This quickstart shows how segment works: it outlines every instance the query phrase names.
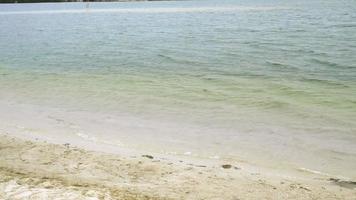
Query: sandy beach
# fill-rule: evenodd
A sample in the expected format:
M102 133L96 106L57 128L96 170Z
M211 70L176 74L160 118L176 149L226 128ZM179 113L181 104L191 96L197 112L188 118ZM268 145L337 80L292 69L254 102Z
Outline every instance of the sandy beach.
M239 0L107 2L24 3L0 4L0 200L140 200L144 199L203 200L356 200L356 0L321 0L275 1Z
M201 161L197 162L192 160L178 160L152 155L143 154L134 156L116 155L84 150L67 144L60 145L47 143L43 141L28 141L16 138L8 134L1 134L0 139L0 199L138 199L229 199L233 200L242 199L355 199L356 191L354 183L302 171L298 174L277 174L272 171L250 166L243 163L214 163Z

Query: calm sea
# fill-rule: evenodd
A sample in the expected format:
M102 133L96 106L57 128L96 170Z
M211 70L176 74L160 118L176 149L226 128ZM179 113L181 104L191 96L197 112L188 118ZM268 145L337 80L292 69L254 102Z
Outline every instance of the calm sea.
M17 131L37 136L58 137L59 131L88 141L165 153L216 159L234 159L276 167L305 168L337 176L356 178L356 2L352 0L304 1L213 0L209 1L138 2L122 3L88 3L0 4L0 102L0 131Z

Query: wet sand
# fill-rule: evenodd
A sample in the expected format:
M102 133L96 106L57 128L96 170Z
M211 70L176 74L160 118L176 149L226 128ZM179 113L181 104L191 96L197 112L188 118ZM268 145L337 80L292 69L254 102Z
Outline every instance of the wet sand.
M138 154L133 156L96 152L77 148L68 143L61 145L48 143L44 141L30 141L16 138L8 134L1 134L0 139L0 199L119 199L229 199L233 200L242 199L356 199L356 191L354 183L320 175L303 172L288 175L262 169L250 167L242 163L227 163L222 161L218 163L201 161L198 163L192 160L184 160L167 158L155 155Z

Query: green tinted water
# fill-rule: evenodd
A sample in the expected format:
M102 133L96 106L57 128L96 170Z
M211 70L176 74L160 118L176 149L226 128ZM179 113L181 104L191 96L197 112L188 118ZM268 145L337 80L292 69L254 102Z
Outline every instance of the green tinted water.
M138 134L142 140L126 139L111 133L113 137L132 145L139 144L158 151L190 151L198 155L211 156L215 155L247 159L252 156L266 156L266 160L273 158L291 163L297 167L307 166L313 169L349 176L356 176L352 170L356 164L356 4L352 1L275 2L243 1L186 1L180 2L104 3L92 3L88 11L81 3L55 4L34 4L0 5L0 97L2 101L47 106L56 108L114 115L120 113L149 118L151 123L133 125L132 134ZM176 124L163 129L159 121ZM135 126L143 126L148 132L135 131ZM98 130L105 129L98 118ZM334 163L333 158L338 158L339 165ZM120 126L113 129L120 133ZM156 137L165 138L160 141Z

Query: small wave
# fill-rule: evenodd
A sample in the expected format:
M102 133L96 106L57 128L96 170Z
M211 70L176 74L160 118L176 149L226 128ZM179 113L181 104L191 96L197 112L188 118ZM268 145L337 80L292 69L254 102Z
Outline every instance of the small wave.
M218 74L218 75L232 77L239 77L254 78L267 78L269 77L263 74L260 74L251 72L247 72L235 73L231 73L221 72L219 73Z
M289 107L290 104L286 102L278 101L264 101L266 102L262 102L257 106L259 106L266 109L280 109Z
M92 142L106 144L116 146L120 146L120 147L124 146L121 142L117 141L113 142L115 141L108 141L96 138L97 137L90 136L86 134L79 132L77 132L76 135L84 139Z
M189 64L193 65L198 64L198 61L194 61L182 58L177 58L172 56L160 54L157 55L157 56L167 60L171 62L185 64Z
M299 168L300 171L308 172L309 173L321 175L326 176L330 176L328 177L333 176L327 173L321 172L319 171L306 168Z
M346 24L337 24L328 26L327 28L352 28L356 27L356 23L348 23Z
M288 9L284 7L257 7L235 6L231 7L206 7L184 8L127 8L105 9L79 9L57 10L48 10L26 11L12 11L0 12L0 15L6 15L27 14L54 14L77 13L183 13L206 12L221 12L244 11L263 11L283 9Z
M266 61L267 64L273 67L279 69L277 68L281 69L285 69L289 70L287 69L291 70L296 71L300 70L298 68L285 63L278 62L274 61Z
M299 95L303 96L312 95L311 93L305 90L301 90L296 88L285 86L280 86L282 87L278 87L278 90L282 92L283 94L288 95L294 96Z
M350 87L349 86L342 83L339 83L334 81L322 79L312 78L302 78L301 81L305 82L316 83L323 84L331 86L346 88Z
M314 174L320 175L328 177L336 177L337 179L350 180L349 178L340 176L336 176L331 174L319 171L306 168L302 168L304 167L297 169L300 171L309 173Z
M266 61L267 63L273 66L284 67L287 65L277 62L269 61Z
M337 68L340 69L340 68L344 69L348 69L353 68L352 66L344 65L342 65L338 63L326 60L322 60L317 58L314 58L310 60L312 61L312 62L320 64L327 67Z
M177 61L176 59L171 56L166 55L162 54L158 54L157 56L163 58L174 62Z

